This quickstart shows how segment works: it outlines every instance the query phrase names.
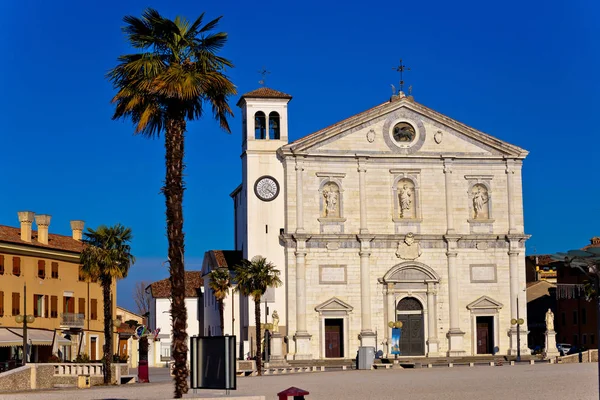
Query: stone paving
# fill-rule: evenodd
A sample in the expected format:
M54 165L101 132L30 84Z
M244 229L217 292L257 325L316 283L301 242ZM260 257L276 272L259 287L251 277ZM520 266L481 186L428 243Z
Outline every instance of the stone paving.
M326 399L330 400L395 399L428 400L522 399L533 400L561 399L578 400L598 399L598 370L596 364L575 364L553 365L546 364L486 367L466 367L393 370L326 372L238 378L238 390L231 392L230 397L238 396L263 395L267 400L276 399L276 393L291 386L299 387L310 392L306 400ZM154 400L172 398L172 385L169 381L154 383L92 388L80 390L73 389L13 394L0 394L0 400L17 400L39 398L44 400L131 399ZM189 399L226 397L224 391L199 390L195 395L192 390L184 397ZM167 377L163 373L158 381Z

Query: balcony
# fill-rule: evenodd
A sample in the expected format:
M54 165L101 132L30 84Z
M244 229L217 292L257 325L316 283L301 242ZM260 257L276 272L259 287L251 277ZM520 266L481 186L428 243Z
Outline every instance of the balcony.
M83 329L84 327L85 318L84 314L70 313L61 313L61 327L72 328L78 328Z

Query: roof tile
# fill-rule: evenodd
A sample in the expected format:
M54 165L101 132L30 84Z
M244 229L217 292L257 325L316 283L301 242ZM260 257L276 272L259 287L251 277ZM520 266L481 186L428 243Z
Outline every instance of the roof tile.
M32 231L32 241L28 242L21 240L20 233L20 228L10 227L11 226L0 225L0 242L5 242L28 246L61 250L76 253L80 253L83 248L83 243L74 239L69 236L54 234L48 234L48 244L43 244L37 241L37 231Z
M198 293L203 284L203 280L201 276L201 271L185 271L185 297L199 297ZM151 293L154 298L167 298L171 296L171 285L169 277L164 279L150 284Z

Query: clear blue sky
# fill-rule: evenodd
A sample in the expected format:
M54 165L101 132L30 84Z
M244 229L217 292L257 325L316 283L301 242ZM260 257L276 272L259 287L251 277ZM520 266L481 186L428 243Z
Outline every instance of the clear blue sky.
M556 1L452 2L347 1L343 3L307 0L301 2L185 1L0 1L0 89L2 184L0 224L18 226L17 210L52 214L52 233L70 234L69 219L84 219L88 227L120 222L134 229L133 251L138 260L127 279L119 283L118 304L134 309L131 294L135 281L163 279L169 272L160 264L166 257L164 201L160 191L164 175L163 141L134 137L131 123L111 121L113 89L103 76L116 63L117 56L130 51L121 30L123 15L140 15L148 5L171 17L182 15L192 19L204 11L209 19L223 15L219 29L229 33L229 41L222 54L236 64L229 74L241 94L259 87L257 71L265 65L270 72L268 86L294 95L289 110L291 140L298 138L387 100L399 77L392 70L401 56L412 70L404 76L417 101L466 124L531 151L523 170L526 233L532 234L527 253L546 253L581 247L594 235L600 235L600 185L598 181L598 124L600 52L598 41L600 4L597 0ZM228 195L240 182L241 123L235 97L230 100L236 112L229 136L209 117L188 125L185 212L187 269L199 269L204 251L211 249L233 248L232 203Z

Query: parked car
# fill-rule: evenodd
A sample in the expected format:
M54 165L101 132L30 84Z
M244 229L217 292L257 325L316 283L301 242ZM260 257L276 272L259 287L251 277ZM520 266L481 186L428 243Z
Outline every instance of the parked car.
M583 346L574 345L576 346L572 346L567 352L566 355L567 355L578 354L576 353L587 351L587 348Z
M561 356L567 355L572 346L571 344L561 343L557 343L557 348Z

